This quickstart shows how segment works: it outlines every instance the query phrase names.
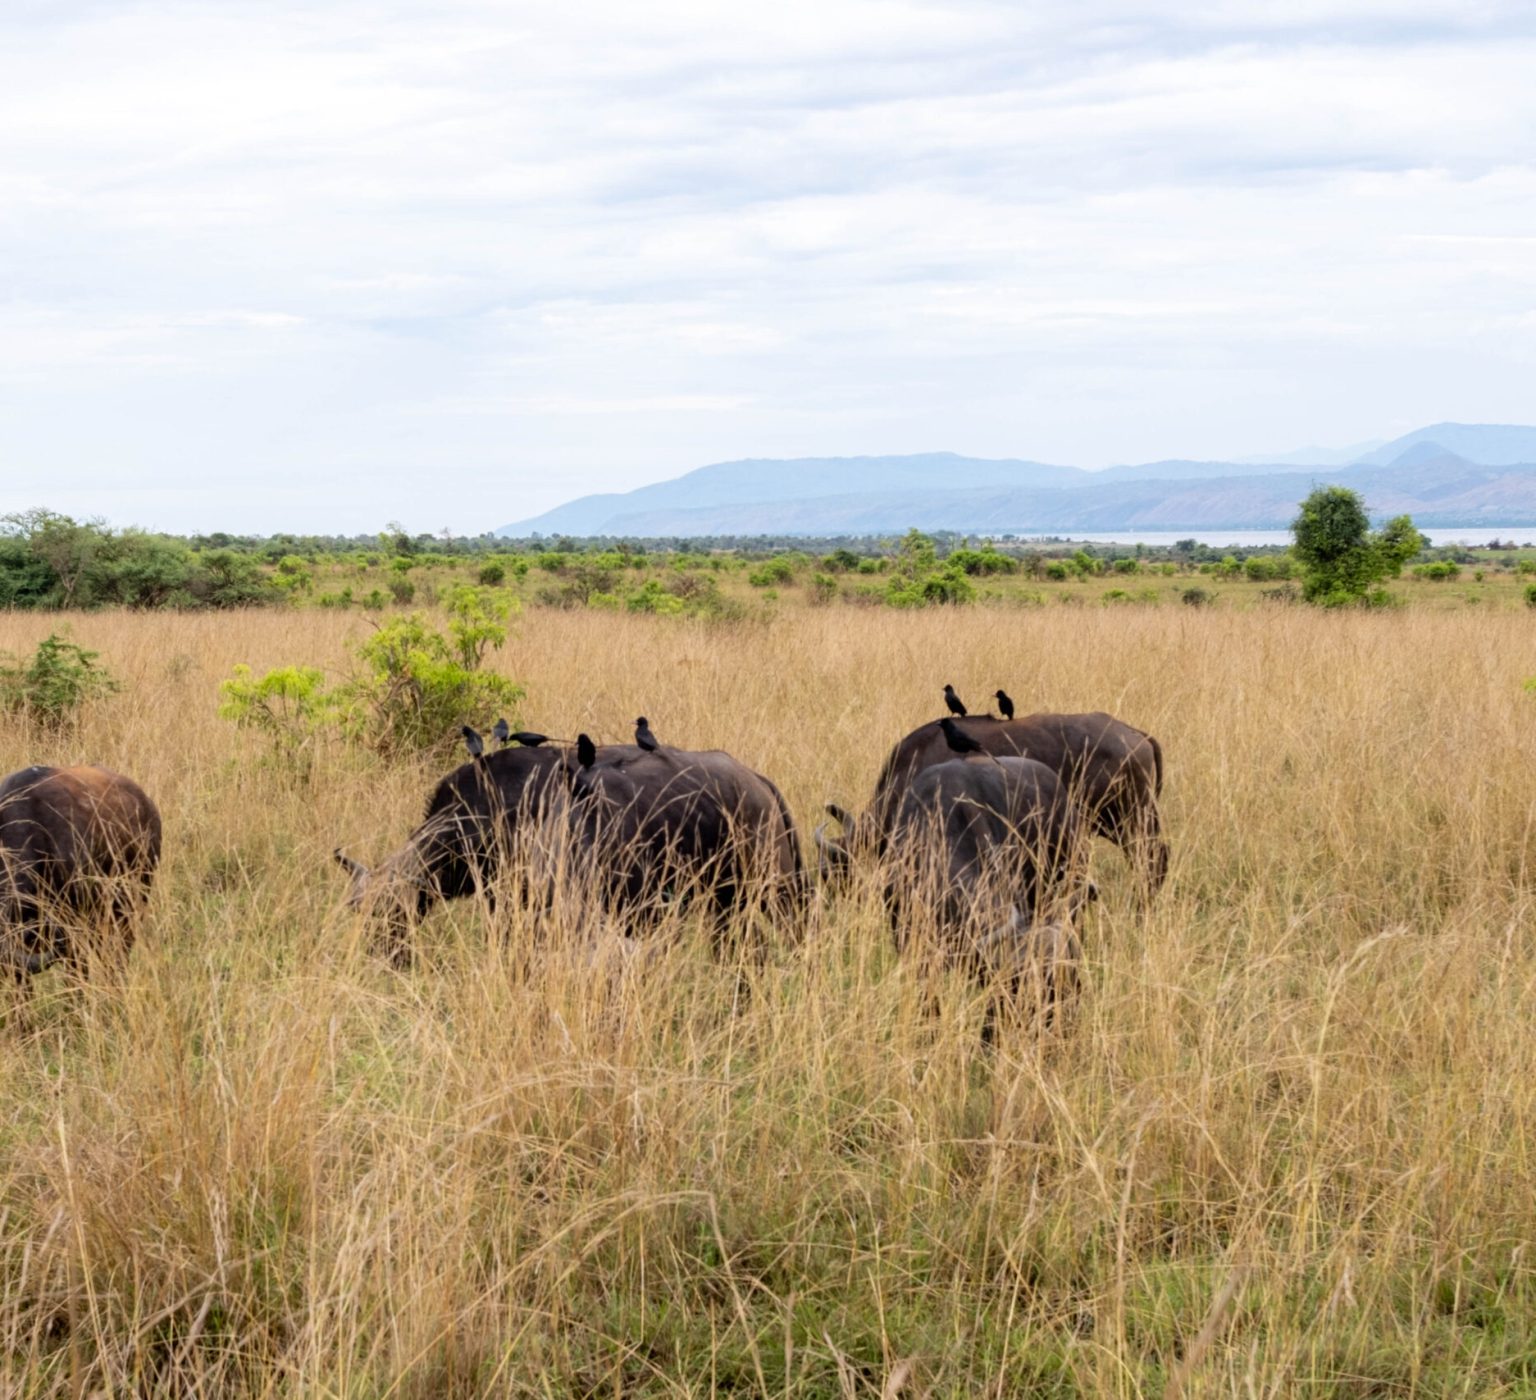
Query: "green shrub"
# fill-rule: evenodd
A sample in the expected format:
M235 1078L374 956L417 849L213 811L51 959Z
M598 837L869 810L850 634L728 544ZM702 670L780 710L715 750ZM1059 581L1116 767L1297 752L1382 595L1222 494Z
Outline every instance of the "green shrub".
M1214 600L1214 595L1204 588L1198 587L1191 587L1181 592L1181 602L1187 606L1196 607L1208 606Z
M450 588L443 599L451 617L445 631L433 626L420 613L388 620L354 649L360 668L350 680L329 688L322 673L311 668L281 668L256 678L248 667L236 667L234 676L221 685L221 715L237 724L262 730L282 754L297 755L316 733L329 732L388 756L452 749L458 742L458 730L468 717L493 712L511 715L524 692L516 683L483 669L487 655L504 644L511 600L487 594L469 585Z
M480 584L486 586L498 586L504 583L506 576L506 568L502 563L493 560L482 565L477 572L477 579Z
M829 574L818 572L811 577L809 588L809 600L812 606L825 606L833 602L837 597L838 587L836 579Z
M1459 577L1461 571L1458 565L1449 561L1440 561L1414 566L1411 572L1413 578L1435 582L1451 580Z
M117 683L97 662L99 653L84 649L59 634L49 634L27 660L0 654L0 710L49 730L60 730L74 723L86 702L119 689Z
M975 600L976 590L961 568L950 565L923 578L921 585L921 596L925 603L950 605L971 603Z
M1524 596L1526 603L1529 607L1536 608L1536 583L1527 585L1524 591Z
M387 582L387 586L392 597L396 603L402 606L410 604L415 598L416 592L415 584L410 580L402 576L390 577Z
M968 576L986 576L1015 573L1018 567L1017 560L1001 553L990 545L980 550L958 549L951 552L946 562L962 571Z
M1053 560L1045 566L1045 576L1054 581L1065 581L1073 577L1073 568L1063 560Z
M748 582L752 587L767 588L792 582L794 577L794 569L790 561L784 558L774 558L764 562L748 574Z
M651 578L627 599L627 610L633 613L663 615L674 615L684 613L686 605L682 599L666 591L657 579Z
M279 595L275 586L265 575L259 563L254 557L227 550L213 550L197 556L197 566L187 584L187 592L205 607L224 609L271 603Z
M279 756L289 763L297 763L310 747L313 737L337 716L337 698L325 689L323 672L312 667L280 667L256 677L249 665L235 665L233 677L220 683L219 715L240 727L254 729L266 736Z

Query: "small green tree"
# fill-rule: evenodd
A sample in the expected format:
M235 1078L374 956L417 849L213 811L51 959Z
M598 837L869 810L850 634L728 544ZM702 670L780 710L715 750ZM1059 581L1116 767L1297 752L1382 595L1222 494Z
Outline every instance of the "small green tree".
M1303 568L1305 599L1325 607L1381 601L1387 595L1375 586L1388 577L1397 577L1405 563L1424 548L1426 543L1407 515L1397 516L1373 533L1361 496L1345 487L1319 487L1306 498L1292 527L1295 538L1294 554Z
M24 660L0 653L0 712L18 716L48 730L64 729L77 719L86 702L119 689L117 682L97 663L99 653L83 648L55 633L42 640L31 657Z

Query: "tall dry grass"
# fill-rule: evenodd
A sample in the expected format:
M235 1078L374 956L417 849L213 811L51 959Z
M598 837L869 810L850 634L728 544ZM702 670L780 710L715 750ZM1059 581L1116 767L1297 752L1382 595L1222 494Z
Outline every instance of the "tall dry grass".
M974 701L1003 684L1024 709L1105 708L1159 735L1167 756L1172 881L1146 918L1118 853L1099 845L1082 1001L1060 1035L1004 1034L990 1057L978 1042L985 999L959 975L935 980L893 957L872 888L816 906L802 948L734 967L687 939L647 965L594 967L573 941L531 954L516 916L459 904L426 925L415 971L388 971L344 912L332 846L380 855L413 826L434 774L326 750L306 781L215 716L216 685L234 662L339 665L364 622L344 615L79 616L71 627L127 683L64 741L0 731L0 771L35 762L100 761L134 775L162 805L167 853L144 932L120 987L44 976L0 1024L0 1393L263 1395L1054 1395L1526 1394L1536 1378L1536 1184L1531 754L1536 699L1520 689L1536 658L1525 617L1057 610L900 615L833 609L735 629L608 615L528 615L498 663L530 688L523 721L554 734L622 738L642 712L665 743L727 749L779 781L806 831L827 797L862 802L888 745L937 710L944 680ZM30 646L58 620L1 616L0 649Z

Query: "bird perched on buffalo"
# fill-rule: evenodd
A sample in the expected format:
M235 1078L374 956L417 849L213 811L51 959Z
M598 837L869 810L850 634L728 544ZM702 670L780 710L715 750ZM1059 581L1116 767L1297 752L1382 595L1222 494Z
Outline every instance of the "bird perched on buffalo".
M514 731L509 736L509 742L525 747L534 748L547 742L547 736L543 734L529 731Z
M647 717L641 716L636 720L635 741L638 747L647 752L655 752L658 748L658 742L649 727Z
M1000 689L995 692L995 697L998 703L1000 713L1005 720L1013 720L1015 713L1014 703L1004 690Z
M945 717L940 722L940 727L950 751L963 755L984 752L981 743L960 729L953 718Z
M946 683L944 687L945 701L951 715L962 718L968 714L967 708L955 692L952 685Z
M468 752L472 758L480 758L484 752L484 742L482 736L470 726L466 725L460 729Z
M509 742L510 732L506 719L502 717L496 721L491 734L500 746L504 746Z
M595 744L587 734L581 732L577 739L577 762L583 768L591 768L596 761L597 753Z

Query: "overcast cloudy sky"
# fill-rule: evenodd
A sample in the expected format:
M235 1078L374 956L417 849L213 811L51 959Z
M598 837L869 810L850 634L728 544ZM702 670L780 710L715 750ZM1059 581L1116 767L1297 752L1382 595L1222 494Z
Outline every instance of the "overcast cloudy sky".
M587 3L7 0L0 8L0 512L36 505L168 529L375 529L387 520L474 533L592 490L625 489L725 457L945 450L1093 465L1170 456L1220 457L1387 436L1435 420L1536 421L1536 5L1343 0L1181 5L778 0L774 5Z

